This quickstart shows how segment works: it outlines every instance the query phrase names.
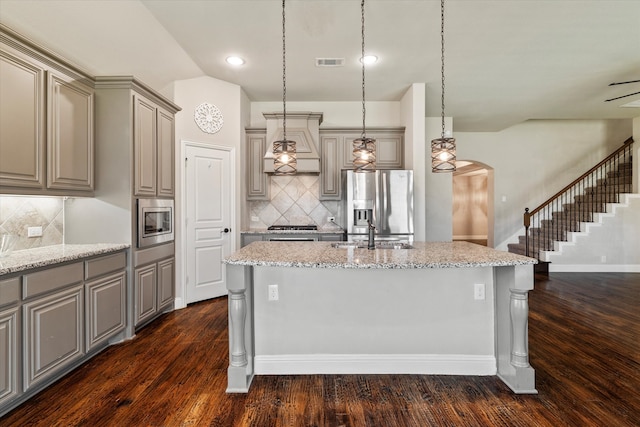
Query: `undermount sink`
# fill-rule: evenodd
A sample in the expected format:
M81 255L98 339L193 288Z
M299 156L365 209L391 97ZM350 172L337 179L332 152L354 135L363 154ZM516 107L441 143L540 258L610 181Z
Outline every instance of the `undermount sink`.
M375 249L413 249L413 246L410 244L405 242L387 241L379 241L375 243ZM368 248L368 243L365 241L356 241L352 242L338 242L330 244L334 248L344 249L351 248Z

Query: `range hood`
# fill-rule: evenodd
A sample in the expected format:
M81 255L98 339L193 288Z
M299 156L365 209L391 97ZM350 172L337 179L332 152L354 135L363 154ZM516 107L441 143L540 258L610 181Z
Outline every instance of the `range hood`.
M287 112L287 139L296 142L297 160L297 173L303 173L320 174L319 140L319 127L322 121L323 114L314 112ZM273 156L273 142L279 140L283 139L283 129L282 125L284 116L282 112L270 112L268 113L263 113L267 123L267 129L266 133L267 143L267 151L264 157L264 173L274 173Z

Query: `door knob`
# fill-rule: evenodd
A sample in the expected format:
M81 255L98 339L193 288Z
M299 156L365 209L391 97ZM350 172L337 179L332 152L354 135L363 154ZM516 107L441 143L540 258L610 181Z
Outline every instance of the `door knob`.
M232 230L229 228L224 228L223 231L224 233L228 233Z

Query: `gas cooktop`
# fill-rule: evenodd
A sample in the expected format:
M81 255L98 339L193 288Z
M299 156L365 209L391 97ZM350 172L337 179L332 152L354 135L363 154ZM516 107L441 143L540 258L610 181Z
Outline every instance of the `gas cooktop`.
M290 230L306 230L313 231L317 230L317 226L315 225L273 225L268 227L268 230L272 231L275 230L283 230L281 231Z

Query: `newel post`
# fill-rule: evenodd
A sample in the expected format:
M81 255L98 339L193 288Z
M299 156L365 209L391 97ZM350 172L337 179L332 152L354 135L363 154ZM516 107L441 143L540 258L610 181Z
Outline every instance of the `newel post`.
M529 257L529 235L530 219L531 215L529 212L529 208L525 208L524 216L525 238L525 255Z

